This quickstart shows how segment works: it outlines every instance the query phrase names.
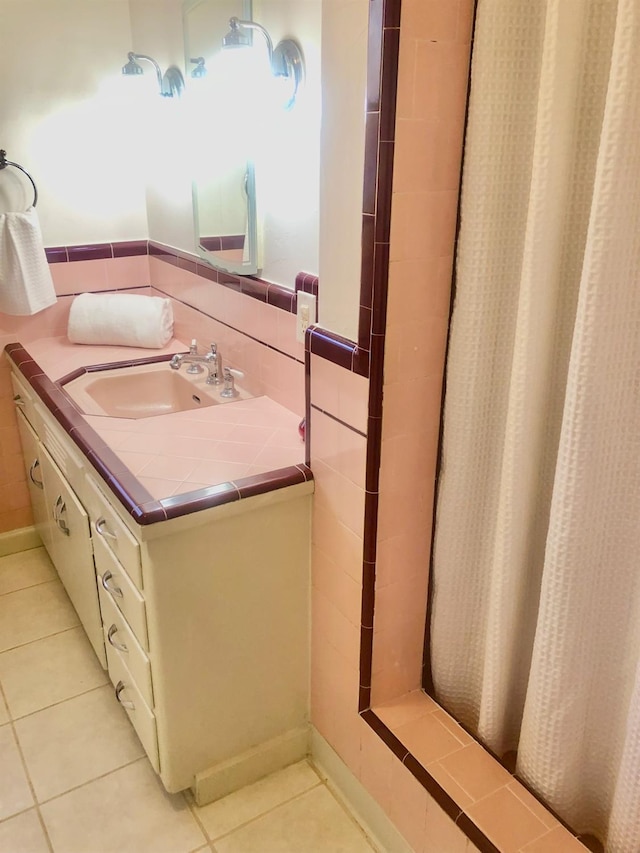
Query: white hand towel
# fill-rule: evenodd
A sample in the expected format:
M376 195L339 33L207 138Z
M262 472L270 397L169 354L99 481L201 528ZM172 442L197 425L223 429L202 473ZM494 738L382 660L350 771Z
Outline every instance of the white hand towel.
M11 315L32 315L56 303L56 296L44 249L36 208L32 207L24 213L13 212L0 215L0 312Z
M170 298L151 297L133 294L122 294L118 293L100 294L85 293L76 297L71 305L68 326L68 338L73 343L101 345L116 345L149 348L161 348L171 340L173 333L173 313Z

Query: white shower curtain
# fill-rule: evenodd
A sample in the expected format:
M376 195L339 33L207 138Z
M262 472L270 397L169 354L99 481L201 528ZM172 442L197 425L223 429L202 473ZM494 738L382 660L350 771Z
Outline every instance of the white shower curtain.
M640 0L479 0L463 184L456 290L447 373L442 466L436 519L430 647L432 672L437 698L499 755L517 749L517 773L579 832L597 834L611 853L637 853L640 849Z

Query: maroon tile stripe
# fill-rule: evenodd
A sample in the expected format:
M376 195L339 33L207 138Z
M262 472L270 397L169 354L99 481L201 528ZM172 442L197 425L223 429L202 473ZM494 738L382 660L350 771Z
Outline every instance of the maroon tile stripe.
M296 293L300 289L317 294L318 290L318 277L304 272L297 274L295 281L295 290L253 276L239 276L217 270L207 264L196 255L178 250L153 241L142 240L63 247L53 247L45 249L47 259L50 264L57 263L118 258L143 255L148 255L248 296L289 313L296 313L297 308ZM233 243L236 238L229 238Z
M20 343L10 343L5 348L5 352L65 431L86 457L128 513L141 525L148 525L278 489L313 480L312 473L306 463L211 486L157 501L85 420L79 410L63 389L63 385L84 373L121 366L121 362L94 365L78 369L57 382L53 383ZM168 360L172 356L153 356L125 363L130 366Z

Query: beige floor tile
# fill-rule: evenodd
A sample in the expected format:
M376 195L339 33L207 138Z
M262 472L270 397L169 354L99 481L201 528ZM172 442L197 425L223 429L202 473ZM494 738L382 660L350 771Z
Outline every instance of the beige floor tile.
M299 762L208 805L195 809L198 816L209 836L213 840L227 834L238 827L260 816L312 788L320 783L320 779L307 762Z
M44 833L35 809L32 809L0 823L0 853L49 853L49 847Z
M82 628L78 627L0 654L0 680L13 720L86 692L107 683L108 676L99 663Z
M33 799L15 739L10 725L4 725L0 730L0 819L6 818L26 809L33 805Z
M38 801L42 802L131 762L143 755L143 749L124 711L118 704L109 685L58 704L17 721L15 729Z
M205 840L182 795L168 795L145 758L41 806L41 810L55 853L186 853L201 847Z
M6 705L2 695L0 693L0 726L4 725L5 723L9 721L9 713Z
M302 853L370 853L373 849L355 823L351 820L325 787L321 786L308 792L235 831L225 838L215 842L216 853Z
M26 588L45 582L57 579L57 574L44 548L42 547L6 556L0 558L0 595Z
M60 582L52 581L0 596L0 652L42 638L78 625L79 620Z

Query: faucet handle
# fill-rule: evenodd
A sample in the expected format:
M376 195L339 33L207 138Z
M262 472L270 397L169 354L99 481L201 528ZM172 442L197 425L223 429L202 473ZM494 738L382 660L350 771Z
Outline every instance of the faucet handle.
M213 342L212 342L210 346L211 352L213 355L217 355L217 343Z
M189 351L191 355L196 355L197 353L197 341L194 337L191 342Z

